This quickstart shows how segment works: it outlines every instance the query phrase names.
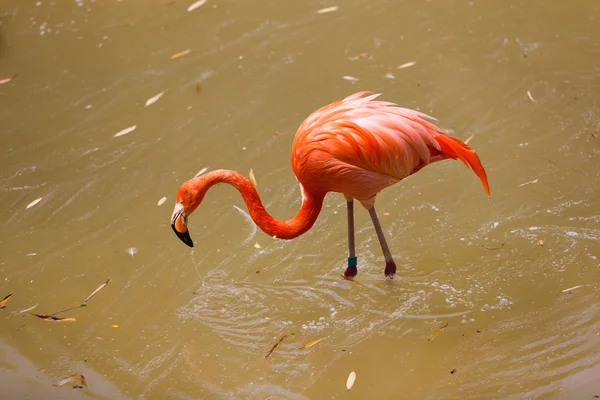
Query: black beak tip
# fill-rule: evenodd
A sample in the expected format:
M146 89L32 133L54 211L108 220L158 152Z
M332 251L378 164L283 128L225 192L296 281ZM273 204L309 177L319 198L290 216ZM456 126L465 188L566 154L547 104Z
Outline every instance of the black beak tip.
M193 241L192 240L189 234L189 231L183 232L185 233L178 232L175 228L174 224L171 224L172 228L178 238L188 246L192 248L194 247Z

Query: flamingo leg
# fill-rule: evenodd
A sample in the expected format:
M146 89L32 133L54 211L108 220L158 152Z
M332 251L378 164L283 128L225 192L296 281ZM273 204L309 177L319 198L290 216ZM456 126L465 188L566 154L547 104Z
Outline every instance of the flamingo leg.
M384 256L386 262L385 273L386 277L393 279L393 277L396 272L396 265L393 259L388 246L382 229L374 207L374 206L368 210L370 215L378 237Z
M348 266L344 273L344 277L353 277L357 275L357 262L355 250L354 218L353 205L353 198L347 199L347 210L348 232Z

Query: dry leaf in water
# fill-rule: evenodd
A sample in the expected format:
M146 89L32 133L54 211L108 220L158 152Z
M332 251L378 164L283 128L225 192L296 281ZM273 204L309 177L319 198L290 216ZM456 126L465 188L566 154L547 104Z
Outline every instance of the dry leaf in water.
M107 280L91 293L84 301L84 303L87 303L88 299L89 300L101 290L105 287L110 283L110 279L107 279Z
M317 11L318 14L322 14L336 11L338 10L338 6L330 6L332 7L323 8Z
M133 125L120 131L113 136L114 137L116 138L117 137L123 136L133 131L137 128L137 125Z
M354 384L356 379L356 375L355 371L352 371L349 375L347 380L346 385L348 391L352 388Z
M278 346L287 336L287 333L286 333L281 336L281 337L271 348L265 355L264 357L265 359L269 357L271 354Z
M199 0L192 4L187 8L187 11L190 12L200 7L206 3L207 3L207 0Z
M32 207L38 204L42 199L42 197L41 197L29 203L26 207L27 209Z
M146 107L147 107L155 103L161 98L166 91L167 90L165 90L150 98L146 101L145 106Z
M249 176L250 180L255 187L257 187L257 184L255 176L253 172L253 169L250 169Z
M164 204L166 202L167 198L168 197L162 197L157 203L158 206L160 206Z
M76 319L72 317L67 317L63 318L54 316L53 315L35 314L30 314L47 321L60 322L60 321L65 322L69 322L76 321Z
M6 304L13 294L15 292L11 292L1 300L0 301L0 309L2 309L6 308Z
M39 303L36 303L34 306L21 310L17 312L13 312L13 315L18 315L26 313L30 311L31 311L37 307ZM4 308L2 307L0 306L0 308Z
M300 350L307 349L317 344L326 338L321 338L314 341L308 343L301 347Z
M191 51L190 49L186 49L186 50L176 53L171 56L171 59L175 59L186 55L190 53Z
M12 77L4 78L0 80L0 85L3 84L5 84L11 81L17 77L17 74L13 75Z
M429 341L431 341L432 340L442 332L444 331L444 330L448 325L448 323L446 323L446 324L440 327L430 335L427 339Z

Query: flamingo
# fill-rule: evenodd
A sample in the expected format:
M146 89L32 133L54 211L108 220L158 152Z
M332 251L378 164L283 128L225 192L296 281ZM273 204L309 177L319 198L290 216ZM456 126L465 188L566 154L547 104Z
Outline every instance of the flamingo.
M302 199L301 207L296 216L289 220L278 220L267 212L253 184L240 173L229 170L215 170L185 182L178 189L171 224L175 234L187 245L193 248L193 242L188 231L188 218L200 204L209 188L218 183L226 183L234 186L240 193L254 222L267 234L276 238L289 240L300 236L312 227L321 211L325 195L329 192L336 192L344 195L347 207L348 235L348 264L344 277L351 278L357 275L357 261L354 236L354 200L358 201L370 214L385 260L385 276L391 279L396 272L396 266L386 240L374 206L376 195L382 190L413 174L429 164L446 159L459 159L476 173L488 195L490 191L486 173L477 155L472 148L458 139L443 132L430 121L435 119L419 111L400 107L390 102L376 100L380 95L362 91L327 105L312 113L300 126L293 142L291 159L293 171L300 184Z

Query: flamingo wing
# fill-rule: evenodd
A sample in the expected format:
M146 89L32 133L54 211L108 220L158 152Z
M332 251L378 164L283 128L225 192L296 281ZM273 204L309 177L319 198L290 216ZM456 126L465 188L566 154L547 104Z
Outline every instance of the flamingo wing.
M312 114L304 121L297 131L292 150L292 164L296 175L302 184L316 186L326 191L338 191L359 199L370 198L384 188L412 174L430 163L447 158L461 159L467 166L471 166L480 178L489 194L486 174L475 152L467 145L443 132L428 120L433 118L421 112L399 107L393 103L376 100L379 95L360 92L323 107Z

